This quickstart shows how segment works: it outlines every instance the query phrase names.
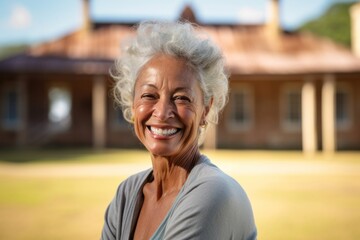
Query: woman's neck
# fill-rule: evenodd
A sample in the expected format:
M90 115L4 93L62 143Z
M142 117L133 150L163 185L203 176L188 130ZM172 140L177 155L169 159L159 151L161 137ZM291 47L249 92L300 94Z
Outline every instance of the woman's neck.
M175 157L152 156L153 174L154 179L151 184L155 189L158 200L159 199L166 196L170 194L177 194L180 190L186 181L188 176L200 157L200 153L198 147L186 152L185 154Z

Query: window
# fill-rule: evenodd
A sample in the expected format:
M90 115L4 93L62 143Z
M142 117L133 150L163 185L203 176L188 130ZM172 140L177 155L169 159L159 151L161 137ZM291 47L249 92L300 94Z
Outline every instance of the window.
M19 127L20 123L19 108L20 108L19 103L20 101L19 96L19 92L18 92L16 87L10 87L6 89L3 98L2 124L5 129L16 129Z
M302 109L301 102L301 88L291 87L293 88L287 88L283 91L282 106L282 116L283 128L290 131L300 131L301 127L301 120L302 116L301 109Z
M53 128L60 129L64 129L62 130L69 128L71 124L71 113L72 101L70 92L67 88L61 87L52 87L49 91L49 108L48 117L49 121L53 127Z
M252 93L249 88L245 87L243 87L243 88L235 90L232 94L231 99L231 108L230 125L232 129L239 130L243 130L241 131L247 130L252 126L253 118L253 98Z
M336 93L336 122L337 128L343 129L349 127L351 123L351 96L350 92L347 88L341 87L341 85L337 88Z

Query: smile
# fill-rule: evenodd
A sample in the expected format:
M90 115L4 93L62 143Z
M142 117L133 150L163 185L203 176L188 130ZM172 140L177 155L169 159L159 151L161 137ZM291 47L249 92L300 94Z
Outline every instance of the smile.
M166 129L151 127L152 126L148 126L148 128L154 135L163 136L171 136L175 134L181 130L177 128L166 128Z

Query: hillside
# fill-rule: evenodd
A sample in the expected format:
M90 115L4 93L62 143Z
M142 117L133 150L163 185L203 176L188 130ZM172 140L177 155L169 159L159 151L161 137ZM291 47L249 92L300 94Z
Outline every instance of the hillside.
M22 52L26 50L27 46L27 45L23 44L25 45L18 44L20 45L13 44L15 45L10 45L0 46L0 60L14 55Z
M324 15L317 19L311 21L305 24L297 30L303 32L310 32L316 35L320 36L327 37L349 48L351 47L351 29L350 14L349 12L350 6L354 4L354 2L350 3L339 3L332 6L326 11Z

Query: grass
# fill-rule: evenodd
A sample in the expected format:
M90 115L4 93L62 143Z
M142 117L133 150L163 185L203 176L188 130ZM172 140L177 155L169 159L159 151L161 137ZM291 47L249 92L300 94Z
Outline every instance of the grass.
M115 193L117 185L130 174L141 170L149 164L148 155L142 151L130 151L109 150L101 152L95 152L91 150L49 150L45 151L35 150L26 151L0 151L0 239L20 240L45 239L99 239L103 221L103 215L107 205ZM252 203L260 239L278 240L287 239L295 240L300 239L360 239L360 230L358 226L360 219L360 152L342 152L329 156L319 154L309 157L298 152L232 151L211 151L205 152L217 165L240 182L247 192Z

